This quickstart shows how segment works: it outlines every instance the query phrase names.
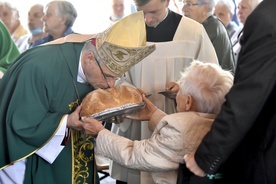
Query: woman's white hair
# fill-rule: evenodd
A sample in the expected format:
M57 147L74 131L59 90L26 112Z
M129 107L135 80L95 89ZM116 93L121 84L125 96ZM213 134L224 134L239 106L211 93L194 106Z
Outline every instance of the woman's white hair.
M219 65L210 63L204 63L196 60L191 63L191 65L182 73L182 77L179 81L181 92L184 95L191 95L196 103L195 107L198 112L210 113L214 113L216 114L220 112L222 104L225 102L225 96L229 91L233 84L233 76L231 72L222 69Z

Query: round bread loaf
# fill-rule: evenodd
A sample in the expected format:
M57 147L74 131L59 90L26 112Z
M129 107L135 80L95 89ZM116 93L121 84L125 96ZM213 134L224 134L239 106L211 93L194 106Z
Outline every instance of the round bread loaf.
M80 114L80 116L89 116L103 111L107 109L120 107L125 105L128 104L138 104L142 103L142 97L139 91L135 88L131 86L122 85L111 88L105 89L98 89L91 92L86 95L82 102L82 108Z

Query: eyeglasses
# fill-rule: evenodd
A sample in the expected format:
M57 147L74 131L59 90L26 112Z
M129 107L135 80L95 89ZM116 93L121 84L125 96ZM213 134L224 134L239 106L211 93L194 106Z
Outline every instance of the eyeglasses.
M189 7L200 5L198 3L184 2L183 1L183 6L187 5Z
M106 75L103 71L98 60L100 59L98 55L94 53L95 59L97 63L97 65L98 65L103 76L107 83L108 87L110 87L108 83L108 82L115 81L122 79L124 76L117 77L111 76L106 76Z

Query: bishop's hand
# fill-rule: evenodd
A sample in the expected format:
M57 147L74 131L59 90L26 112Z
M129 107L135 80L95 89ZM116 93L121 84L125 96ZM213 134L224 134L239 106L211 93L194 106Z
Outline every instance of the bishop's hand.
M98 137L97 136L100 131L105 129L105 128L102 123L102 122L97 120L93 118L87 117L82 117L82 122L83 120L82 126L84 130L87 135L90 135L94 137Z
M79 105L74 112L72 112L69 116L68 114L67 123L67 127L80 131L83 130L82 123L83 123L80 119L80 115L81 105Z

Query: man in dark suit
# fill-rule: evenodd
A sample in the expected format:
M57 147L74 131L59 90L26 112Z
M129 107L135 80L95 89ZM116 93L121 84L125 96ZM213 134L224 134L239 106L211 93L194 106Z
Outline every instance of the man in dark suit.
M264 0L252 13L248 18L244 26L244 33L240 41L242 47L240 52L234 81L234 85L226 97L226 102L223 106L221 112L215 120L212 129L205 137L195 154L186 155L185 160L187 167L198 176L203 176L207 174L212 174L221 169L226 183L237 184L241 183L246 184L276 184L276 178L275 172L276 168L276 138L275 134L276 130L276 41L276 0Z

